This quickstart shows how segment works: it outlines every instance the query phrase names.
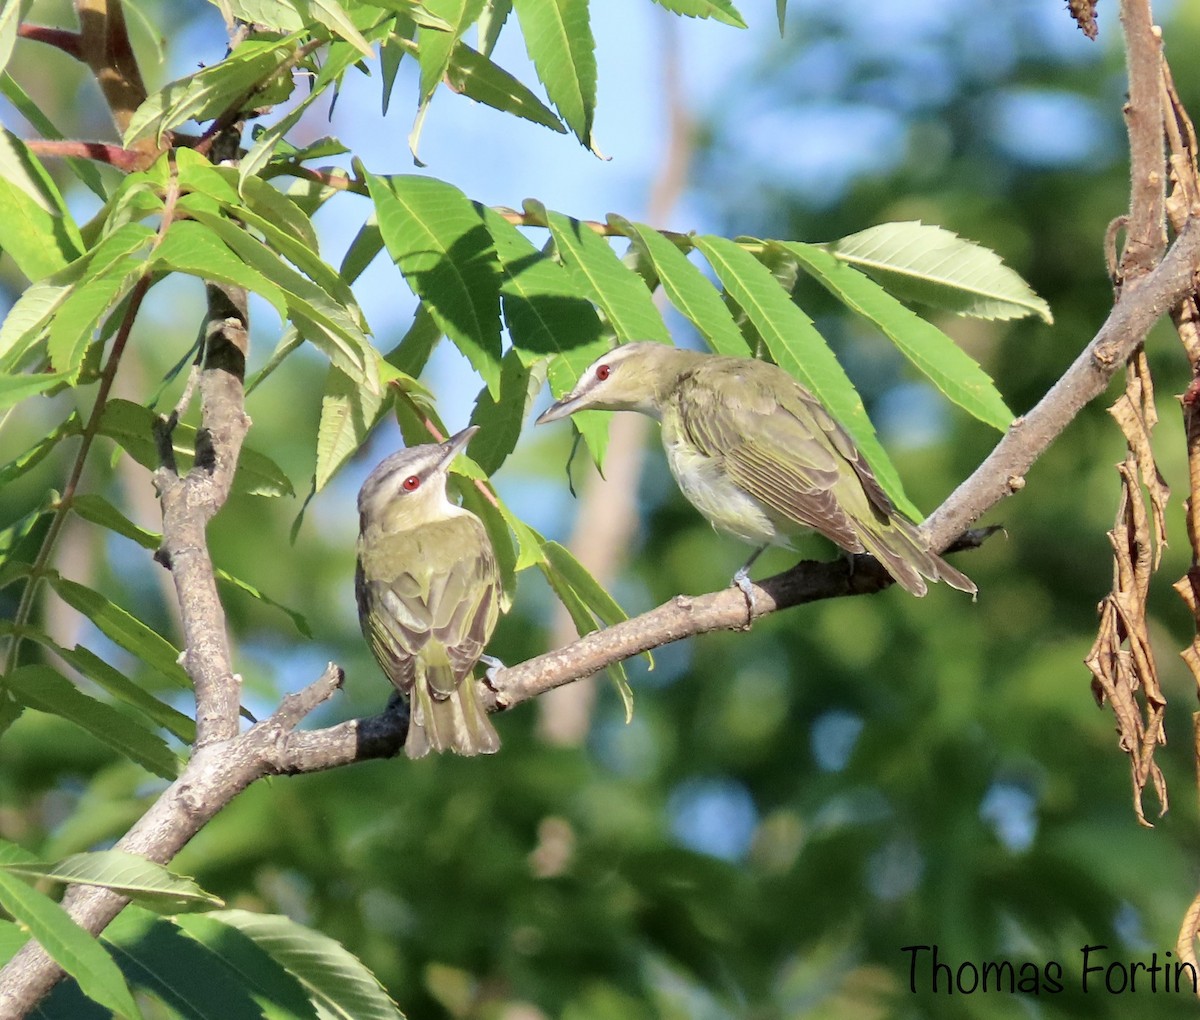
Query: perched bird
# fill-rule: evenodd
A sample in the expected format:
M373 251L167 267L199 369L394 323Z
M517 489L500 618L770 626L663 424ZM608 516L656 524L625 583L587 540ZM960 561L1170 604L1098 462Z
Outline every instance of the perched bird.
M369 474L358 496L360 523L355 591L362 630L381 668L412 707L405 749L409 758L423 757L430 749L469 755L497 752L501 741L476 694L474 671L497 621L501 589L493 548L480 518L446 498L448 467L477 429L474 425L442 443L412 447L388 456Z
M974 594L976 584L933 552L915 524L896 509L848 434L811 393L784 370L765 361L687 351L656 342L635 342L616 347L589 366L573 390L536 419L540 425L586 409L635 410L659 420L669 467L685 497L719 530L725 531L758 548L733 579L754 605L747 569L768 545L791 546L793 538L814 529L850 553L868 553L877 558L899 584L917 597L926 594L926 577Z

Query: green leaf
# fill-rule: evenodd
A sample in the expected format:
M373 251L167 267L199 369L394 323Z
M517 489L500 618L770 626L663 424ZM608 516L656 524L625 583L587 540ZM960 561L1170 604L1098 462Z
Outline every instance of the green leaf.
M189 1018L193 1020L261 1020L265 1012L239 978L238 972L229 968L223 959L181 932L178 925L138 907L128 907L105 930L103 937L131 984L167 1005L159 1008L155 1015ZM284 1012L284 1018L298 1015Z
M195 723L191 718L159 700L82 645L76 645L72 650L53 645L54 650L64 661L114 697L140 712L150 721L170 732L184 744L191 745L195 740Z
M769 270L743 247L727 239L713 236L702 236L695 241L732 298L745 312L778 365L802 382L825 406L850 434L885 490L902 510L919 520L920 513L905 496L898 474L877 438L860 397L833 354L806 314L794 303Z
M0 490L13 481L22 476L43 460L64 438L81 434L82 424L77 411L72 411L65 420L28 450L0 468ZM0 388L4 380L0 379ZM17 377L21 378L37 378L35 377Z
M544 380L544 372L534 377L515 349L510 349L503 358L499 400L495 399L486 388L479 393L470 421L481 428L468 444L467 453L489 476L495 473L515 448L525 416Z
M318 1014L298 979L289 973L249 938L234 928L201 914L188 914L174 919L184 934L198 942L236 974L239 982L261 1008L264 1020L316 1020Z
M230 250L216 234L204 224L193 220L175 220L171 224L162 242L152 255L153 266L180 272L205 280L241 286L261 296L271 304L282 318L287 318L287 301L282 291Z
M3 871L27 877L48 879L58 883L102 886L136 899L158 901L167 900L174 904L201 903L219 906L225 905L220 898L203 890L193 879L175 874L165 867L138 855L114 849L72 854L55 863L41 862L21 862L0 864Z
M40 108L18 83L6 71L0 75L0 92L27 121L46 139L61 140L65 137L45 115ZM65 162L75 175L82 182L104 203L109 199L103 179L91 161L78 157L66 157Z
M52 367L72 383L78 380L86 353L98 325L131 291L141 276L146 264L141 261L126 257L117 262L114 267L102 276L92 278L76 286L62 303L51 321L47 349Z
M104 703L84 694L67 679L48 666L27 664L4 676L4 684L25 707L61 717L77 725L114 750L157 775L169 780L176 778L179 770L178 760L162 739L137 722Z
M0 128L0 247L11 256L19 269L31 280L39 280L63 268L82 254L85 246L56 186L38 159L19 138L6 129ZM0 34L10 12L0 9Z
M280 69L293 59L297 46L295 38L290 36L280 40L249 40L241 43L229 57L184 78L171 82L148 97L132 115L123 136L123 145L127 148L141 138L153 133L157 144L165 133L190 120L205 121L231 111L250 108L255 94L279 75Z
M138 463L152 471L160 467L157 447L152 435L157 416L147 408L122 399L109 399L100 420L99 433L114 440ZM295 495L289 479L273 461L253 449L242 447L233 484L236 490L243 493L268 496ZM193 463L196 429L192 426L180 422L173 432L173 447L180 471L186 472Z
M495 397L499 394L501 349L498 264L492 240L476 208L457 188L437 180L416 176L377 177L368 173L367 181L385 246L412 289L423 302L444 333L461 349Z
M256 944L304 985L318 1009L346 1020L403 1020L403 1015L367 967L335 940L301 925L284 916L252 913L244 910L213 911L205 916L236 929L251 938Z
M592 134L596 103L597 70L587 0L515 0L515 6L528 54L549 98L581 143L600 156Z
M18 36L18 31L23 13L22 7L28 7L28 0L4 0L0 10L0 72L6 68Z
M181 690L191 690L189 678L179 663L179 651L158 633L98 592L57 575L49 575L49 582L60 598L88 618L103 633L118 645L136 656Z
M671 337L644 281L623 263L606 239L586 224L556 212L549 212L539 203L529 199L525 204L527 212L546 220L563 264L575 279L578 288L588 295L603 311L610 325L622 341L653 340L670 343Z
M311 640L313 636L311 629L304 615L280 603L249 583L231 574L222 568L216 568L215 575L221 581L265 604L282 612L287 615L299 633L304 637Z
M28 287L15 302L0 328L0 369L13 368L48 335L50 322L76 286L103 275L118 262L142 249L148 250L155 236L153 229L139 223L126 223L108 235L91 250L58 272Z
M1050 308L1015 271L1005 265L998 255L941 227L910 221L877 225L824 246L838 258L870 274L896 296L965 315L1005 320L1036 314L1048 323L1054 322Z
M738 28L748 28L741 15L730 0L654 0L657 4L674 13L696 18L710 18Z
M72 511L92 523L102 526L135 542L146 549L157 549L161 544L161 535L138 527L103 497L92 494L81 494L74 497L71 504ZM312 633L303 615L271 598L252 585L217 567L215 572L218 579L283 613L289 617L300 634L311 639ZM183 733L150 712L159 723L167 726L189 744L194 738L194 726L186 716L180 716L190 727ZM114 693L111 683L106 683L78 664L80 670ZM155 707L161 704L146 695ZM70 654L58 649L59 653L65 657ZM146 709L147 704L139 703L139 707ZM101 661L98 665L111 669Z
M550 357L548 376L552 393L558 398L571 390L586 367L611 346L593 305L581 295L573 277L562 265L536 248L520 231L493 208L477 205L495 245L502 276L500 290L504 317L515 349L528 363L542 357ZM609 412L577 413L572 419L597 463L601 463L607 440Z
M776 0L776 4L777 18L780 36L783 37L785 29L785 24L787 0Z
M559 119L536 95L517 79L487 57L463 43L459 42L454 46L446 75L447 84L453 90L500 111L509 113L564 134L568 131Z
M384 394L372 394L362 389L348 376L335 366L330 366L326 379L317 438L315 481L316 492L322 490L332 476L358 449L386 410Z
M822 247L795 242L773 242L768 243L795 256L799 264L848 307L877 325L915 365L951 400L979 419L1004 432L1015 418L990 378L980 366L939 329L914 313L876 283L839 260Z
M418 112L409 139L409 146L414 158L420 166L418 155L418 142L425 114L437 88L447 73L455 43L478 17L483 7L484 0L427 0L426 7L449 24L449 31L434 30L418 26L417 35L417 53L420 69Z
M572 583L570 578L553 562L551 546L558 543L544 543L543 550L547 555L545 560L538 565L550 586L570 616L578 634L582 636L598 629L598 625L588 604ZM633 695L623 664L618 662L606 667L625 708L627 723L633 716ZM560 546L561 552L567 552Z
M30 375L0 376L0 411L18 403L29 397L69 382L69 375L65 373L42 373Z
M498 506L485 497L474 484L462 483L459 487L462 506L476 515L483 523L494 551L499 572L501 585L500 609L502 613L507 613L511 607L516 585L517 559L518 553L513 534Z
M698 267L691 262L675 243L653 228L643 224L632 223L620 217L610 216L609 220L621 228L651 263L669 299L680 312L689 318L717 353L735 356L746 356L750 353L745 340L729 309L711 282Z
M337 0L293 0L300 11L308 8L308 16L329 29L332 34L340 37L355 47L364 56L371 59L374 55L373 48L356 27L351 17Z
M485 7L478 20L478 36L479 42L478 49L484 56L490 56L498 40L499 35L512 9L512 0L487 0Z
M362 385L374 391L379 391L378 353L344 304L326 290L294 270L255 238L222 216L190 207L189 213L216 233L241 259L268 279L284 293L289 317L303 335L327 355L331 361Z
M59 904L33 889L20 879L0 871L0 905L29 931L51 958L77 981L85 995L123 1017L140 1018L141 1014L117 966L98 941L76 924ZM27 855L11 844L0 843L0 862L19 861Z

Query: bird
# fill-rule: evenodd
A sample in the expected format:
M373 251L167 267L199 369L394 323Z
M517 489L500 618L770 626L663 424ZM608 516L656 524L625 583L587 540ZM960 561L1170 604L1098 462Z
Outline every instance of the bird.
M658 420L669 467L685 498L716 528L756 547L733 580L755 608L748 570L764 549L774 544L790 548L797 537L815 530L850 554L872 554L901 586L917 597L927 594L927 578L975 595L977 585L933 551L918 527L894 505L847 431L802 384L778 366L763 360L686 350L665 343L640 341L621 344L592 362L571 390L538 417L536 425L559 420L586 409L637 411Z
M490 664L496 661L482 654L497 622L502 589L494 550L480 518L447 498L446 485L449 466L479 428L473 425L441 443L412 446L387 456L368 476L358 495L360 532L357 544L356 595L361 628L378 664L410 706L410 723L404 746L409 759L448 750L467 756L497 752L501 741L476 691L475 668L481 657Z

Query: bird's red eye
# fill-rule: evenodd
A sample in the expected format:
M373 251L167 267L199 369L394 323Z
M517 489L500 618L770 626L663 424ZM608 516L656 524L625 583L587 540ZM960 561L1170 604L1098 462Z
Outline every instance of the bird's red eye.
M406 491L412 492L419 488L422 480L416 474L408 477L403 481L402 486Z
M597 380L602 382L608 379L612 372L611 366L607 364L602 364L596 367L595 374Z

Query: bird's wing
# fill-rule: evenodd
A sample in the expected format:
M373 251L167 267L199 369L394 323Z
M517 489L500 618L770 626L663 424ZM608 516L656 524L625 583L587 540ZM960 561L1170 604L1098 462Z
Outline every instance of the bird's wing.
M817 531L851 552L864 551L854 521L865 514L885 518L896 512L846 432L811 394L779 369L761 362L748 362L732 373L727 364L701 366L682 382L679 393L679 409L683 427L692 443L708 456L720 459L728 478L780 517Z
M449 696L469 673L481 655L498 616L498 573L492 548L481 523L473 516L464 515L424 526L417 532L385 537L379 541L391 545L379 559L394 565L389 580L365 580L360 564L357 587L360 608L368 608L363 629L379 662L397 687L408 694L417 678L417 659L434 696Z

